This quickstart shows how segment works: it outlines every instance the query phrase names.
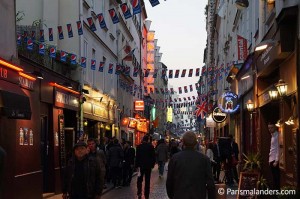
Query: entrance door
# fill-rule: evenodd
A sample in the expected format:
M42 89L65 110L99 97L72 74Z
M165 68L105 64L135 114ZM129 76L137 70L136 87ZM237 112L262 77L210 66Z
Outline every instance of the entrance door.
M51 191L50 188L50 179L49 156L49 143L48 124L48 117L46 116L41 116L40 119L40 126L41 144L41 166L43 173L43 192L46 193Z
M65 144L66 160L66 164L68 161L72 156L73 147L75 143L75 131L73 127L66 127L64 128L65 138Z

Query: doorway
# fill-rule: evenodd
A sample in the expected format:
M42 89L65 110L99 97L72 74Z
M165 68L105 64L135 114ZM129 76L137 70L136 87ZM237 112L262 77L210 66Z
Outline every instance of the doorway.
M65 144L66 160L66 166L68 161L72 156L73 146L74 146L75 142L75 131L73 127L66 127L64 128L65 140Z
M46 193L53 192L50 187L50 165L51 165L49 161L49 142L48 123L48 116L41 116L40 119L40 128L41 144L40 142L41 148L40 146L41 154L41 166L43 173L43 193Z

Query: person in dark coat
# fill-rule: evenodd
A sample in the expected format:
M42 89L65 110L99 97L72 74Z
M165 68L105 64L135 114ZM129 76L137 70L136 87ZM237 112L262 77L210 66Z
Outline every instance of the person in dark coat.
M195 133L191 131L189 131L183 134L183 140L184 150L173 155L173 156L169 162L166 186L168 197L171 199L180 199L184 198L193 199L205 199L208 193L208 199L216 199L215 191L215 187L213 178L212 174L211 165L209 158L203 154L195 151L195 146L197 143L197 139Z
M131 182L132 178L134 165L135 157L135 149L131 146L131 142L130 141L126 141L123 148L124 152L124 156L123 173L123 186L129 186Z
M233 137L230 133L229 137L231 140L231 150L232 148L231 152L232 154L231 163L231 167L232 175L233 179L232 180L234 179L238 185L239 181L239 179L237 170L237 166L239 159L239 150L238 145L233 138Z
M213 149L214 161L216 162L213 166L213 172L214 178L216 182L219 182L219 179L221 167L221 154L219 142L219 138L216 138L216 143L214 145Z
M138 171L139 171L139 175L137 181L137 186L138 192L137 194L139 199L142 197L142 184L144 176L145 176L144 194L145 198L145 199L149 199L150 191L150 184L151 172L155 165L155 150L151 143L150 144L150 140L149 136L145 135L143 139L141 144L137 146L136 153L136 160L135 165Z
M124 154L120 144L119 143L118 139L114 139L113 144L109 149L108 152L108 164L110 168L110 175L115 188L120 188L121 186L121 182L122 170Z
M68 161L68 165L65 170L64 180L63 185L63 199L100 199L102 190L103 184L101 184L101 179L105 176L101 176L100 164L99 160L88 155L87 145L84 142L80 141L76 144L75 144L73 149L74 153L74 157Z
M159 169L159 176L160 178L163 177L165 164L167 162L168 158L168 146L166 144L164 139L162 139L159 142L159 144L156 148L156 152L158 165Z
M101 149L97 149L97 144L95 139L91 138L86 142L88 143L89 153L88 155L94 158L97 158L100 163L101 175L103 178L99 179L101 180L101 185L105 186L104 185L105 183L104 179L106 171L105 164L106 166L106 158L103 150ZM104 188L102 186L101 189L101 193L103 189Z

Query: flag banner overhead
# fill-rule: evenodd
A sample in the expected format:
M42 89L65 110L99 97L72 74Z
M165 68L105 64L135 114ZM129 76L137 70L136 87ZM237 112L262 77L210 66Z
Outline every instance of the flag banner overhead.
M90 30L95 31L97 30L93 20L92 17L91 17L87 18L87 19L89 26Z
M123 59L125 61L132 61L133 59L135 49L134 48L131 52L126 55Z
M173 70L169 70L169 78L173 78Z
M149 1L151 4L153 8L155 6L161 3L157 0L149 0Z
M58 32L59 38L60 40L64 39L63 31L62 26L58 26L57 29L58 27Z
M175 72L175 76L173 77L178 78L179 76L180 70L176 70Z
M145 69L145 72L144 77L148 77L150 72L150 69Z
M99 65L99 69L98 70L99 72L103 72L104 70L104 68L105 62L100 62Z
M119 23L119 19L116 12L114 8L110 9L109 8L109 13L113 22L113 24Z
M139 69L138 67L134 67L133 76L133 77L137 77Z
M125 19L127 19L131 17L132 17L131 13L128 7L127 3L124 3L120 5L122 11Z
M70 62L72 65L76 65L77 63L77 55L73 54L71 54L70 61Z
M107 28L104 18L103 13L99 13L101 14L98 14L97 18L98 17L99 24L101 29L107 29Z
M40 31L40 42L45 42L44 35L44 31L42 28ZM32 39L35 40L35 31L32 31ZM34 33L33 34L33 32L34 32Z
M72 25L71 24L67 24L68 37L71 38L73 37Z
M138 14L141 12L140 1L141 0L132 0L131 2L133 11L133 15Z
M78 35L83 35L82 21L81 23L81 21L77 21L76 23L77 25Z
M48 28L49 40L49 41L53 41L53 28Z
M186 69L183 69L182 72L181 77L185 77L186 71Z
M95 70L96 68L96 61L97 60L93 59L91 61L91 70Z
M189 72L188 77L192 77L193 73L193 69L189 69Z
M115 66L111 63L109 64L108 73L111 74L113 73L113 66Z

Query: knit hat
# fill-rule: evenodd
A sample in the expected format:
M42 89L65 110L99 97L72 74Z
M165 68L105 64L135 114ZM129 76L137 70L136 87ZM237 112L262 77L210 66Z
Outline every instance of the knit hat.
M74 145L73 150L74 150L79 147L82 146L87 147L87 144L85 142L81 141L78 142Z

